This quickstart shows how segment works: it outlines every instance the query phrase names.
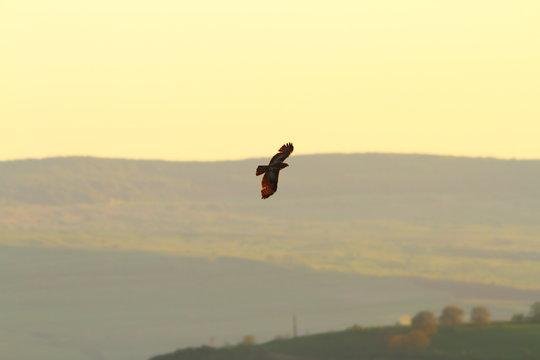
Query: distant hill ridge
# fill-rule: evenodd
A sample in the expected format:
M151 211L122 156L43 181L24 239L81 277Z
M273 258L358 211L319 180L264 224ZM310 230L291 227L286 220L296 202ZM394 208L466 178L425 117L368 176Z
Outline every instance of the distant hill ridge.
M51 246L87 248L103 247L116 249L154 251L204 257L232 256L278 264L296 265L383 276L398 275L502 285L527 289L540 289L540 248L538 244L540 233L540 160L507 160L419 155L373 154L292 156L282 173L277 193L267 200L260 200L260 177L255 176L255 166L269 159L211 162L180 162L86 158L76 157L0 162L0 244L23 246Z
M266 159L251 159L235 161L203 162L179 162L152 160L132 160L83 157L66 157L35 160L0 161L0 203L70 204L107 202L113 199L124 201L165 202L191 200L241 200L245 196L257 196L257 184L260 179L254 177L254 167ZM287 197L295 199L310 197L326 198L362 195L421 195L462 196L508 199L512 201L521 198L528 199L540 197L540 160L504 160L489 158L471 158L427 155L369 154L337 154L294 156L289 162L291 166L284 171L279 191L287 189Z

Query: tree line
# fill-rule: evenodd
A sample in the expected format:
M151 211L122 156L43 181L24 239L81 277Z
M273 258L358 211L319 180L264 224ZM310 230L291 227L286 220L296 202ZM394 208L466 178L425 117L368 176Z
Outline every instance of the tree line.
M524 323L522 322L529 323L540 323L540 301L533 303L530 308L529 314L526 314L528 315L522 313L513 315L512 320L513 322Z
M442 309L441 314L437 317L433 312L425 310L419 311L411 320L410 331L403 333L394 333L386 334L385 339L388 346L393 349L406 352L429 346L431 341L429 336L437 333L440 326L455 330L465 322L465 311L457 306L449 305ZM469 316L469 324L476 326L481 326L491 323L491 313L488 308L481 306L476 306L471 309ZM530 310L528 314L514 314L511 321L521 323L540 323L540 300L531 305ZM253 334L249 334L244 336L238 345L252 345L258 342ZM348 331L363 331L362 326L356 324L346 330ZM286 334L276 336L276 340L292 338L290 334Z
M441 315L437 317L432 311L419 311L411 320L411 331L401 334L392 334L387 337L387 343L390 348L400 351L408 352L414 349L427 347L431 342L429 336L438 332L439 325L455 330L464 322L465 313L463 309L453 305L449 305L442 309ZM471 309L470 314L470 324L478 326L484 325L491 322L491 313L486 307L478 306ZM540 302L535 302L531 307L528 315L522 314L517 314L512 317L512 321L517 322L533 322L540 323Z

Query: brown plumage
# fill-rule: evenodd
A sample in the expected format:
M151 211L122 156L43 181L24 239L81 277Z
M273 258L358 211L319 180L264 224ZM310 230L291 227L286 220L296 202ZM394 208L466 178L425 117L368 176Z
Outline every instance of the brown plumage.
M280 169L281 170L289 165L283 162L289 155L293 152L294 148L292 143L286 143L280 148L278 153L272 157L268 165L259 165L256 170L256 175L258 176L264 174L261 185L262 185L261 191L262 199L265 199L269 197L277 191L277 187Z

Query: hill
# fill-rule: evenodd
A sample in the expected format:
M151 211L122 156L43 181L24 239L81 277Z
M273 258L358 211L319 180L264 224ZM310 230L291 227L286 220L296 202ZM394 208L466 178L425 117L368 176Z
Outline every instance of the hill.
M150 360L364 360L372 359L385 360L415 359L422 360L456 360L460 359L477 360L515 360L540 358L540 324L521 324L499 323L480 327L464 326L456 330L442 328L439 333L431 336L431 345L424 349L418 349L403 353L390 349L387 345L387 339L390 334L408 331L405 327L368 328L360 330L327 333L290 339L281 339L258 345L239 345L226 348L218 348L204 347L179 350L173 353L154 357Z
M390 217L407 217L424 220L436 219L472 223L494 223L507 222L533 225L539 210L534 201L540 194L537 184L540 178L540 160L502 160L487 158L466 158L423 155L369 154L296 156L290 159L291 167L285 170L278 197L283 201L308 200L318 203L322 201L350 205L336 214L336 208L318 209L317 214L325 217L331 214L356 218L365 215L371 218L380 217L382 212ZM176 162L141 160L104 159L84 157L68 157L36 160L0 161L0 204L36 204L59 205L107 203L111 201L138 202L153 202L202 201L243 203L257 197L260 178L254 177L254 168L268 159L215 162ZM457 207L464 208L464 204L472 206L469 212L451 212ZM399 204L403 201L416 206L401 210ZM428 208L439 210L426 218ZM381 199L388 200L389 204L379 203ZM348 209L362 212L349 214ZM305 204L300 210L308 210Z
M537 240L540 235L540 186L540 161L382 154L294 156L283 174L278 194L263 202L259 197L259 178L254 176L254 169L261 159L210 163L81 158L57 158L0 162L0 244L16 246L58 246L153 251L189 256L232 256L283 265L296 265L375 275L417 276L458 281L469 281L534 289L540 289L540 252Z
M410 315L422 308L438 312L443 305L454 304L467 308L485 304L497 319L509 319L513 313L526 311L529 305L540 298L540 270L538 182L540 162L389 154L293 156L282 178L279 191L267 201L259 198L260 179L252 173L261 159L208 163L193 163L85 158L60 158L0 162L0 307L11 310L3 317L0 343L3 359L14 360L38 357L44 360L140 360L175 347L205 344L214 335L218 343L237 342L241 336L251 331L263 342L289 330L292 313L299 316L301 334L360 324L393 324L401 315Z

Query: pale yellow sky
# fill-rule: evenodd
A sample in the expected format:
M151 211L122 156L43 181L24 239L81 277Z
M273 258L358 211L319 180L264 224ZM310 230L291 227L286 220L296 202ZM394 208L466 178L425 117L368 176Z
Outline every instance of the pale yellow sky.
M3 0L0 4L0 159L73 155L184 160L211 160L269 156L284 142L294 141L297 154L336 152L409 152L498 157L540 158L540 1L536 0L376 0L352 1L276 0L269 2L246 0L159 0L153 1L121 0Z

